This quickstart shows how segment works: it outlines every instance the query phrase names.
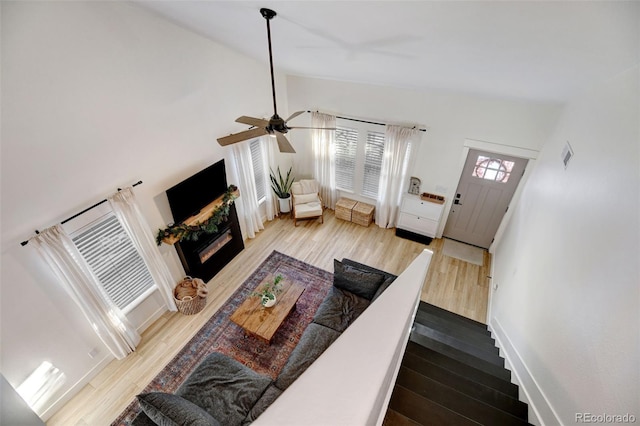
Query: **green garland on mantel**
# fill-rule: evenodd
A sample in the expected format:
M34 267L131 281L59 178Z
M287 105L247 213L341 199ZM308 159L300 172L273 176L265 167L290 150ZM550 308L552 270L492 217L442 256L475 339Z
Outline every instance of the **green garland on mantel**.
M160 246L165 239L174 237L181 241L197 241L202 234L210 234L218 232L218 225L227 220L229 215L231 205L237 197L235 194L237 187L231 184L222 198L222 204L215 209L211 217L204 222L193 225L187 225L183 223L175 224L164 229L159 229L156 238L157 245Z

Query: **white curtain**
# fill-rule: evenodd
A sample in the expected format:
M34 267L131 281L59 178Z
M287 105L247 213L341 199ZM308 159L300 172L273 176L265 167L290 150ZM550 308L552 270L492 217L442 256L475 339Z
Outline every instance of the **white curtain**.
M263 137L260 144L262 151L263 169L265 176L264 176L266 200L265 204L267 220L271 221L278 215L278 203L277 198L270 185L270 170L275 170L276 166L276 154L279 150L276 139L272 137Z
M240 197L235 201L239 220L244 238L255 238L256 233L264 228L259 209L250 145L250 141L245 141L232 145L232 159L235 173L240 191Z
M100 338L117 359L121 359L133 351L140 341L140 336L131 325L121 310L117 308L102 289L97 279L86 263L75 245L60 225L56 225L43 231L31 239L38 252L49 265L69 295L77 304Z
M169 311L178 311L173 296L174 280L159 252L153 236L148 225L137 204L133 190L130 186L108 197L107 198L117 218L129 236L138 252L144 261Z
M390 228L396 225L399 207L404 190L408 184L407 174L410 157L411 146L416 144L419 130L397 126L387 125L385 133L385 144L380 176L378 198L376 206L376 216L375 221L378 226L385 228Z
M312 135L312 152L314 164L314 177L320 185L320 194L325 206L334 210L337 199L337 193L335 175L335 130L330 130L314 129ZM336 128L336 117L334 116L317 112L312 112L312 127L331 128Z

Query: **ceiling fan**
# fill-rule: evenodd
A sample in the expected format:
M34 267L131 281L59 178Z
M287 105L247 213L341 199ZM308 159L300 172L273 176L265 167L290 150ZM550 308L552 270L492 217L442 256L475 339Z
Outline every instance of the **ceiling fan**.
M267 30L269 53L272 92L274 115L268 120L246 116L242 116L236 119L236 122L253 126L251 129L223 137L217 139L218 143L223 146L234 144L246 140L251 139L269 134L276 137L280 152L289 153L295 153L295 150L288 140L284 135L291 129L317 129L313 127L291 127L287 125L290 120L305 112L303 111L298 111L292 114L287 120L283 120L277 113L276 96L271 41L270 20L276 16L276 12L266 8L261 8L260 13L265 18L267 25ZM335 130L335 128L321 128L325 130Z

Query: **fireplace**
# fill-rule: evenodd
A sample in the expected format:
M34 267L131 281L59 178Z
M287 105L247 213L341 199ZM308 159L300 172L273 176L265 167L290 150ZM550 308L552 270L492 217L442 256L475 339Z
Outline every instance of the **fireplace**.
M230 229L229 228L212 241L203 249L198 252L200 261L203 264L220 250L224 248L225 245L233 239L232 234Z
M227 221L219 225L219 232L212 234L206 234L200 237L198 241L183 241L175 244L176 249L186 273L188 275L195 278L200 278L206 282L214 276L244 248L244 245L241 234L235 204L230 205L230 213Z

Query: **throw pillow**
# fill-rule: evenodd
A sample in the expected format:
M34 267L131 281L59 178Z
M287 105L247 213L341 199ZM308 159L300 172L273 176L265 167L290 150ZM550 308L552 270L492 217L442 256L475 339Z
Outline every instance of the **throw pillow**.
M316 201L318 201L318 197L316 193L310 193L312 194L308 194L294 195L295 204L297 205L300 204L304 204Z
M393 282L396 278L396 276L388 276L383 282L372 298L372 302L376 300Z
M195 404L176 395L160 392L152 392L136 396L145 414L159 426L177 426L181 425L190 426L220 426L220 423L206 411Z
M214 352L206 357L175 392L175 394L203 408L217 419L222 425L240 425L251 409L272 382L271 378L257 373L248 367L230 357L218 352Z
M313 323L319 324L339 332L342 332L360 316L371 302L362 297L347 291L342 290L333 286L319 307L313 319Z
M379 273L364 270L348 265L346 265L334 258L334 286L341 289L351 292L368 300L371 300L382 283L386 276Z

